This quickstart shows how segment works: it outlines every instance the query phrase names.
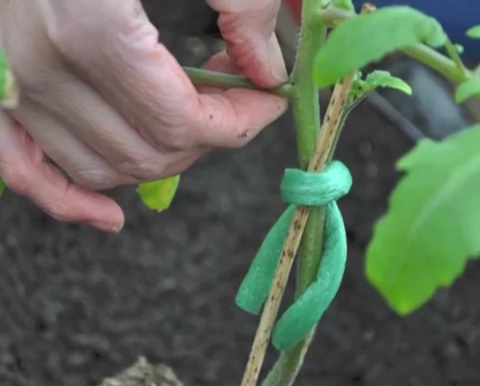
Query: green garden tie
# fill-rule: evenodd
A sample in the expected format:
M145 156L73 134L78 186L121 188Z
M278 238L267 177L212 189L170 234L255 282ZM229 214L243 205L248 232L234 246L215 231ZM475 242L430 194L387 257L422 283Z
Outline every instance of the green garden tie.
M326 207L324 238L324 248L315 281L306 290L286 311L279 319L273 331L273 345L280 351L288 350L304 339L317 324L337 293L344 275L347 253L347 240L342 215L335 201L348 193L352 184L352 179L348 168L340 161L334 161L320 173L310 172L299 169L286 169L281 184L281 197L285 203L290 204L268 233L252 263L249 270L240 287L236 299L237 305L245 311L255 314L259 313L267 297L272 284L281 253L294 213L296 206Z

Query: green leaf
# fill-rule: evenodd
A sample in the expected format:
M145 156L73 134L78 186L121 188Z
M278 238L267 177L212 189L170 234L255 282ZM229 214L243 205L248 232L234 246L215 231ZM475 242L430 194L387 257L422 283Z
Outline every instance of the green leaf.
M466 100L473 96L477 96L480 95L480 79L476 78L471 78L462 83L456 88L455 95L455 103L462 103Z
M151 210L162 211L169 208L177 190L180 178L177 174L176 176L169 177L164 179L140 184L137 189L137 192L140 196L144 204Z
M472 27L467 30L466 35L470 37L471 38L476 39L480 39L480 25L477 25Z
M408 47L423 42L435 47L445 44L446 36L440 24L434 19L412 8L405 6L393 6L382 8L370 14L359 15L344 21L334 29L323 48L317 53L315 68L315 80L320 87L326 87L332 85L345 76L372 62L380 60L386 55L398 49Z
M410 95L412 94L412 90L410 86L406 82L399 78L391 75L388 71L376 70L371 73L366 77L365 81L368 87L373 88L381 87L386 88L391 88L396 89Z
M3 180L2 179L1 177L0 179L0 197L1 197L5 189L5 185Z
M390 197L388 212L375 226L373 239L367 249L366 264L366 274L369 281L383 296L393 309L403 316L416 310L431 298L439 287L450 286L463 271L468 259L477 257L480 252L480 125L476 125L447 138L442 142L423 140L410 152L398 162L399 169L407 172Z
M355 10L354 4L353 4L352 0L333 0L331 5L334 7L345 10L354 12Z
M412 94L412 89L406 82L399 78L391 75L388 71L376 70L366 76L364 80L360 78L358 74L357 75L352 86L351 95L352 97L357 98L379 87L396 89L410 95Z
M0 100L1 102L4 98L6 92L8 80L8 75L7 75L9 71L8 64L4 50L0 50Z
M19 88L15 78L10 69L6 55L4 51L0 50L0 107L11 109L18 107L19 97Z
M462 45L458 44L455 44L453 45L458 54L460 54L460 55L464 53L464 47Z

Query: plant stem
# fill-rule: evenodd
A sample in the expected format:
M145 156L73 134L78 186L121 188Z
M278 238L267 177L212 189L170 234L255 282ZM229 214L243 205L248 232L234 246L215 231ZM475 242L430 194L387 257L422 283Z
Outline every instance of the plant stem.
M357 15L355 12L346 10L340 8L334 7L330 7L321 10L318 14L318 20L325 25L330 27L334 27L342 21L348 19Z
M298 52L298 57L294 68L292 77L295 88L292 99L292 106L295 122L298 152L301 166L305 167L312 156L313 148L320 126L321 116L318 90L313 79L314 58L325 41L327 29L325 25L316 21L316 14L325 2L303 1L302 16L302 22ZM300 246L300 255L298 261L295 298L299 297L314 278L308 273L317 271L323 248L323 232L325 216L325 208L311 208ZM296 377L301 366L311 340L312 333L307 338L286 353L282 353L265 381L272 385L291 384ZM279 378L272 383L272 378ZM311 78L304 75L311 74Z
M298 152L300 165L305 168L311 160L309 170L321 169L326 162L326 158L317 165L312 157L314 153L314 146L320 125L320 107L318 90L313 79L314 58L325 40L326 32L326 27L316 19L316 14L325 2L324 1L304 1L302 7L302 23L298 51L298 55L291 78L294 86L291 98L296 130ZM277 280L273 288L281 288L281 292L277 291L277 305L273 316L269 317L272 328L286 281L299 243L292 242L289 246L289 240L301 239L300 254L296 290L296 297L300 296L314 279L321 258L323 247L323 233L325 213L324 208L300 208L296 211L284 250L290 253L286 259L284 253L277 272L281 272L282 262L285 266L283 278L276 275L276 279L282 279L280 287ZM302 364L313 335L313 330L306 338L292 349L282 354L265 380L264 384L277 385L288 385L293 382ZM325 150L326 143L321 144L323 138L328 138L328 134L321 137L317 149ZM305 226L303 237L301 232ZM263 347L269 343L267 339Z
M309 164L309 170L320 170L331 160L347 115L346 109L350 90L355 74L351 74L337 84L331 97L322 128L316 150ZM302 239L296 286L296 298L302 295L311 283L315 280L322 255L324 238L324 226L325 208L312 208ZM306 337L292 349L282 353L271 371L262 385L292 385L303 363L306 354L313 338L315 326ZM318 102L314 105L308 105L309 100L300 99L298 109L292 102L294 114L302 115L303 111L300 107L305 103L308 108L312 109L320 121L319 106ZM314 10L304 6L303 11L311 12L309 22L313 25L317 24L326 31L324 24L319 22ZM305 123L297 119L297 131L308 130L308 126L298 126ZM315 51L310 59L309 73L313 74ZM362 9L362 13L371 12L374 8L366 3ZM293 77L295 85L295 75L302 79L302 72L294 73ZM326 149L320 158L318 149ZM308 30L307 37L301 36L305 41L310 38ZM297 134L298 141L306 137ZM328 138L328 142L321 144L323 138ZM304 98L303 94L299 93L299 97ZM322 35L322 44L325 39ZM318 46L317 51L322 47ZM298 147L301 153L302 148ZM311 84L315 83L310 80Z
M306 168L314 155L316 139L320 125L320 115L319 94L313 78L313 69L315 56L323 44L326 34L326 27L316 19L316 15L326 0L310 0L302 2L302 19L299 44L296 61L291 78L293 88L290 96L294 117L296 132L299 161L302 168ZM310 208L297 208L286 239L279 264L265 305L262 314L242 381L242 385L256 385L261 368L288 277L305 228L307 232L303 242L302 255L309 264L320 257L318 251L323 249L323 233L324 209L316 209L308 222ZM285 376L298 371L283 365L283 360L274 367L281 371L286 370ZM317 150L326 151L322 147L317 147Z
M337 84L331 97L313 156L307 170L316 172L321 171L330 159L343 122L343 115L354 76L352 73ZM263 384L268 385L272 384L289 385L293 382L299 370L314 333L313 329L304 340L297 344L294 348L282 353L279 359ZM317 227L318 233L307 234L307 228L302 235L322 240L322 249L308 251L311 255L307 255L303 249L300 257L299 272L297 282L296 296L300 296L315 279L322 254L323 246L323 222ZM309 217L310 207L301 207L296 210L284 250L290 255L295 254L296 249L292 250L288 243L290 238L301 237L306 221L315 217ZM276 280L270 293L276 293L277 288L282 288ZM280 270L284 256L282 252L282 258L279 265ZM321 208L313 208L312 213Z
M313 337L313 331L300 344L298 344L292 349L285 353L281 353L279 358L266 378L261 384L267 386L278 385L292 385L295 380L302 365L309 346Z
M316 138L320 127L319 98L319 93L313 77L313 69L315 56L325 40L326 32L326 27L314 17L326 0L310 0L302 2L302 19L300 35L296 61L291 76L293 87L291 98L292 106L294 117L299 159L301 167L306 168L313 154Z
M449 38L447 38L447 41L445 45L446 50L448 54L458 69L462 72L464 72L465 68L465 67L459 54L457 50Z
M318 89L313 79L314 60L316 55L325 41L327 29L325 25L316 21L316 15L325 1L310 1L302 1L302 21L297 60L293 69L292 78L295 87L292 97L292 108L295 122L297 145L300 165L305 168L313 154L313 149L320 127L321 115ZM317 270L323 248L323 231L325 216L325 208L311 208L302 239L301 239L296 282L296 299L307 288L311 278L309 272L316 272ZM300 368L310 340L310 336L301 343L287 353L282 353L270 373L274 378L279 371L279 378L283 382L269 384L290 384L295 378ZM311 78L305 74L310 74Z
M463 70L459 69L455 62L433 49L423 44L421 44L414 46L402 49L403 53L424 64L452 81L459 83L469 79L472 75L471 71L464 69Z
M228 74L196 68L187 67L183 67L184 71L186 72L193 84L200 86L204 85L223 88L245 88L271 92L278 95L288 97L292 94L292 85L288 83L282 85L271 89L264 89L254 85L247 77Z

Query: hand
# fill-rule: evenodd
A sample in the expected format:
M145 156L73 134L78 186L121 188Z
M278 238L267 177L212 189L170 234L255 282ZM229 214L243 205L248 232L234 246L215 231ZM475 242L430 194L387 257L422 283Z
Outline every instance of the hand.
M0 174L9 188L27 197L56 219L65 222L86 223L102 230L115 232L123 228L124 216L122 210L113 200L95 191L122 185L157 179L182 172L209 149L221 147L240 147L255 137L257 133L284 112L287 103L284 99L261 92L236 89L226 91L210 88L195 88L174 58L158 40L158 32L148 20L138 0L85 0L67 1L45 0L5 0L0 2L0 47L6 50L12 68L23 92L18 109L8 113L0 111ZM209 0L210 5L220 12L219 24L228 46L228 54L218 54L207 63L208 68L223 71L243 73L260 86L274 86L286 79L285 66L274 34L275 20L281 0ZM61 171L65 172L73 182L69 182Z

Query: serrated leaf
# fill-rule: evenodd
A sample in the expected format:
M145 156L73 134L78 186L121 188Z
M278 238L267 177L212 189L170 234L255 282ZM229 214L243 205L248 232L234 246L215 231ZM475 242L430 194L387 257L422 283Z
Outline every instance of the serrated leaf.
M383 296L392 308L402 315L408 314L417 309L430 299L438 288L449 286L463 271L468 259L477 257L480 252L480 171L480 124L447 138L442 143L424 139L410 152L398 162L398 168L407 172L390 196L388 213L376 224L373 238L367 250L366 263L366 272L368 280Z
M137 188L137 192L140 196L144 204L151 210L162 211L169 208L177 190L180 178L180 175L169 177L164 179L140 184Z
M480 95L480 79L476 78L470 78L464 82L459 85L456 89L455 94L455 103L462 103L471 97Z
M1 177L0 179L0 197L1 197L5 189L5 185L3 180L2 179Z
M480 39L480 25L477 25L472 27L467 30L466 35L470 37L470 38L479 39Z
M403 92L409 95L413 94L410 86L406 82L399 78L391 75L388 71L376 70L371 73L367 76L365 80L367 87L376 88L380 87L387 88L392 88Z
M391 52L423 42L435 47L445 44L446 36L440 24L434 19L412 8L405 6L392 6L379 9L373 13L356 16L342 22L330 35L324 47L317 53L315 68L315 80L320 87L326 87L332 85L340 79L372 62L378 61Z
M361 79L361 73L356 75L352 89L352 96L358 96L365 93L369 92L379 87L396 89L410 95L412 94L412 89L406 82L399 78L391 75L388 71L376 70L371 73L367 75L366 79Z

